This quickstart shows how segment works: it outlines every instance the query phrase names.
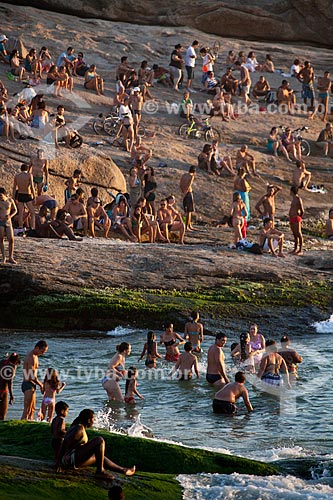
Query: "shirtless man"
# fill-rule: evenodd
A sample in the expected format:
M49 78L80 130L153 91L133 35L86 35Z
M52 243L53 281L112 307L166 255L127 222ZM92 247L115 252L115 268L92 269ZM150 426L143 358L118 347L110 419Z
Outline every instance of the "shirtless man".
M329 108L329 97L332 86L332 83L329 71L326 71L323 77L319 77L317 85L318 93L318 104L309 119L313 119L315 115L318 111L324 107L324 113L322 119L325 122L327 119Z
M65 203L70 199L71 195L75 193L77 188L81 185L80 184L82 176L82 171L79 169L75 169L73 175L66 180L65 185L67 186L64 193L65 195Z
M292 185L298 188L298 189L302 189L309 190L308 187L309 183L311 179L311 174L308 170L307 172L304 161L300 160L296 160L296 166L293 172Z
M24 394L24 407L21 420L34 420L34 414L36 406L36 384L42 389L43 385L41 381L38 380L38 357L46 353L48 349L48 345L46 341L42 340L35 345L34 349L25 356L23 367L23 376L22 391Z
M23 230L23 221L24 207L27 207L30 214L30 225L31 229L35 229L35 211L33 201L35 197L34 183L32 175L30 171L30 166L27 164L21 164L21 172L15 175L14 179L13 190L13 198L17 201L19 224L19 228Z
M140 90L140 87L134 87L133 91L133 95L130 96L130 100L129 101L131 108L133 112L134 126L134 134L136 138L138 136L138 132L139 126L141 119L143 103L143 97Z
M100 198L94 198L91 203L87 208L88 220L88 224L89 230L93 238L95 238L95 227L99 228L103 227L104 231L104 237L107 238L111 226L111 222L105 210L102 206Z
M121 61L116 70L116 80L120 80L123 84L125 82L131 73L131 72L135 69L130 67L128 61L128 57L126 56L121 56Z
M296 255L303 255L303 250L302 252L303 244L303 239L301 227L302 225L302 218L304 214L303 202L302 201L298 194L298 187L292 186L290 191L292 198L291 204L289 212L289 219L290 225L294 238L294 250L291 252Z
M296 103L296 97L293 90L290 88L289 83L287 80L283 80L280 87L278 88L277 97L278 105L287 104L288 108L288 114L292 114L291 113Z
M35 185L37 186L37 195L41 195L43 191L48 191L49 176L48 165L48 160L44 158L43 150L39 149L38 148L36 157L31 157L30 163L31 171Z
M284 234L273 227L273 221L270 217L264 218L264 225L260 232L259 237L259 243L261 247L264 252L271 252L274 257L286 257L283 253L284 238ZM276 253L276 249L278 249L278 254Z
M185 229L190 231L195 230L191 223L191 217L194 210L194 204L193 193L192 188L196 172L196 166L190 166L188 173L183 174L180 180L180 189L183 195L183 206L186 217Z
M42 206L46 208L48 210L50 210L50 217L51 221L55 220L58 206L58 201L57 203L56 199L49 195L45 194L40 194L42 195L37 196L34 201L34 205L37 207Z
M64 207L64 210L69 213L72 219L73 225L73 230L79 230L83 229L84 233L84 236L87 236L88 224L88 218L87 211L85 207L79 200L79 195L75 192L71 197L66 203Z
M307 105L307 99L310 99L312 111L314 110L314 88L313 84L315 76L314 71L309 61L305 61L304 66L298 74L297 78L302 84L302 96L304 100L304 104Z
M255 208L259 213L263 220L268 217L272 219L274 225L275 209L275 197L282 189L281 187L273 185L267 184L267 190L266 194L261 197L255 206ZM261 208L262 205L262 210Z
M250 172L250 167L252 170L253 176L259 177L256 171L255 161L255 157L251 154L248 151L248 146L246 145L242 145L240 149L240 150L237 151L236 160L236 166L238 170L242 166L248 174L251 175Z
M230 382L226 374L225 363L225 357L222 348L226 344L227 338L225 334L220 332L216 334L215 343L209 348L207 358L207 366L206 379L209 384L219 387L224 385Z
M236 61L235 65L235 69L240 71L240 75L239 84L241 91L241 97L243 97L245 101L246 106L247 105L251 104L251 101L249 97L250 90L252 82L251 80L249 71L247 67L239 61Z
M252 405L249 399L248 391L244 386L246 379L244 372L237 372L235 375L235 382L230 382L221 389L216 393L213 402L213 412L223 414L234 414L237 412L236 401L238 398L242 397L245 404L249 412L253 411Z
M270 85L263 75L261 75L259 79L255 85L254 85L252 93L256 100L260 97L265 97L265 101L270 91Z
M237 91L238 87L238 81L234 76L232 73L232 68L227 68L226 72L222 75L221 80L221 89L225 90L225 92L230 93L233 95L235 95Z
M4 245L4 238L6 234L9 245L9 262L13 264L17 264L14 258L14 237L12 225L12 218L17 212L17 208L13 199L8 197L6 191L3 187L0 187L0 246L2 258L2 263L5 265L6 261Z
M197 357L191 352L193 348L192 343L188 341L184 345L184 350L185 352L180 355L178 360L169 375L170 376L178 370L178 380L181 381L187 380L191 380L193 375L192 372L193 369L198 379L200 377L199 373Z
M298 380L298 364L303 362L302 356L297 353L294 349L290 348L290 340L288 335L282 336L280 341L281 343L281 347L278 352L284 360L287 366L290 380Z

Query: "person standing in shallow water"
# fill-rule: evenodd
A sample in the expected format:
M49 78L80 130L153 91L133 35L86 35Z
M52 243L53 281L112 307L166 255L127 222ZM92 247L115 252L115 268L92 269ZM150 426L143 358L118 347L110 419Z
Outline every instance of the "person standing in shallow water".
M120 401L121 403L124 399L119 385L119 381L123 379L125 374L125 364L126 356L129 356L131 352L131 346L128 342L123 342L116 347L117 352L111 359L107 370L105 375L102 380L102 384L107 393L109 400Z
M220 332L216 334L215 343L209 348L207 358L207 366L206 379L208 383L217 387L221 387L227 383L229 383L229 379L226 374L225 361L225 357L222 349L226 343L227 337L224 333Z
M227 414L231 415L237 413L236 400L241 397L242 397L247 408L249 412L253 412L253 408L249 398L248 391L244 386L246 379L245 375L241 372L237 372L235 375L235 381L227 384L221 389L216 393L213 402L213 409L214 413Z
M203 325L199 321L200 316L198 311L193 311L189 320L185 325L184 338L192 343L194 353L201 353L201 344L204 338L203 333Z
M5 359L0 362L0 420L5 420L8 409L8 404L14 404L14 399L12 387L13 381L16 371L17 366L21 364L20 356L14 352L9 357Z
M35 345L34 349L25 356L23 367L23 374L22 391L24 394L24 407L21 419L24 420L34 420L34 414L36 407L36 388L37 384L41 389L43 384L38 379L38 357L46 353L48 349L48 345L46 341L42 340Z

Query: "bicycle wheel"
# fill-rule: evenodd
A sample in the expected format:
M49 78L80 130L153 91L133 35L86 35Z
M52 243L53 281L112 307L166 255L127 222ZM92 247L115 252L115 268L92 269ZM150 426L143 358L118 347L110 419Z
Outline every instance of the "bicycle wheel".
M110 117L105 120L104 123L103 127L105 132L110 136L115 136L117 133L118 132L120 123L119 120L115 120L114 118Z
M311 150L309 142L306 140L302 139L301 144L301 148L302 156L309 156Z
M102 135L104 131L103 124L103 120L98 119L94 121L92 126L94 131L97 135Z
M138 134L137 132L138 137L144 137L146 132L145 129L145 127L144 126L140 124L138 128Z
M178 129L178 135L179 135L185 138L190 138L189 127L188 123L183 123Z
M211 142L213 140L220 140L220 133L216 128L212 127L211 127L205 131L205 139L207 142Z

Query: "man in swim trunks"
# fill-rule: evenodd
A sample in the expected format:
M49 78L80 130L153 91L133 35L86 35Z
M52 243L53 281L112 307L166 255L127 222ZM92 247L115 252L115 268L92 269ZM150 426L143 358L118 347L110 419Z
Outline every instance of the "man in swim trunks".
M46 353L48 349L48 345L46 341L42 340L35 345L34 349L25 356L23 367L23 376L22 391L24 394L24 407L21 419L24 420L34 420L34 414L36 406L36 385L38 385L41 389L43 385L38 379L38 357Z
M50 210L50 217L51 221L55 220L58 206L58 203L55 198L47 194L42 194L38 196L37 196L34 201L34 205L38 207L40 206L44 207L48 210Z
M263 220L269 216L273 221L274 226L275 206L275 196L283 189L280 187L275 185L267 184L267 190L266 194L261 197L255 206L255 208L259 213ZM259 208L262 206L263 209Z
M16 215L17 211L17 208L13 200L7 196L6 190L2 187L0 187L0 245L3 265L6 261L4 246L4 238L6 235L9 245L9 262L16 265L16 261L14 259L14 237L12 225L12 217Z
M225 334L221 332L216 334L215 343L209 348L207 356L207 366L206 379L209 384L219 387L229 383L229 379L226 374L225 363L225 357L222 348L226 344L227 338Z
M138 134L139 125L141 120L142 110L144 100L141 91L140 87L134 87L133 92L133 93L130 97L129 103L131 107L133 114L134 126L133 124L134 130L134 137L136 138Z
M302 225L302 219L304 212L303 204L302 200L298 194L298 187L292 186L290 191L292 198L291 204L289 212L289 220L291 229L293 233L294 239L294 250L291 252L296 255L302 255L303 239L301 227Z
M183 205L184 211L186 215L185 229L190 231L195 230L191 223L191 218L194 211L194 204L193 193L192 188L196 172L196 166L190 166L188 173L183 174L180 181L180 189L184 197L183 200Z
M329 108L329 97L330 91L332 87L332 83L329 71L326 71L323 77L319 77L317 85L318 91L318 105L315 109L309 119L313 119L315 115L320 109L324 108L324 113L322 119L325 122L327 119Z
M49 177L48 166L48 160L44 158L43 150L39 149L37 151L37 156L32 156L30 162L31 171L33 178L33 180L37 187L37 195L41 195L43 190L47 192L49 180L48 175Z
M313 84L315 76L314 71L309 61L305 61L304 66L298 74L297 78L302 84L302 96L304 100L304 104L307 104L307 100L309 97L311 104L311 108L313 112L314 108L314 88Z
M238 411L235 403L238 398L242 397L247 408L249 412L253 411L252 405L249 399L248 391L244 386L246 378L243 372L237 372L235 375L235 382L230 382L221 389L216 393L213 402L213 412L223 414L234 414Z
M191 380L193 375L192 371L193 369L198 379L200 377L199 373L197 357L192 353L193 347L191 342L186 342L184 345L184 352L179 357L174 367L170 373L170 376L178 370L178 380L181 381L187 380Z
M30 165L26 164L21 164L21 172L15 175L14 179L13 190L13 197L16 201L18 209L19 228L23 230L23 219L24 209L25 205L28 209L30 214L30 225L31 229L35 229L35 209L33 203L35 196L34 184L32 175L30 171L31 170Z
M83 230L85 236L87 236L88 224L88 218L87 211L85 207L79 200L79 195L75 192L66 203L63 210L70 214L72 221L73 226L73 230Z

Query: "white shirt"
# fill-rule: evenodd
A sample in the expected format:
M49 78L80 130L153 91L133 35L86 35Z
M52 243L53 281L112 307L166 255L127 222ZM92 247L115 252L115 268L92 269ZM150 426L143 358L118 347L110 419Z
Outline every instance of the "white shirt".
M196 53L193 47L194 46L189 46L186 52L185 59L185 66L194 67L195 67L195 61L197 57ZM193 56L195 57L190 57Z
M119 109L119 116L122 121L126 120L127 119L130 124L133 120L131 111L128 105L126 105L122 104Z
M207 68L207 72L212 71L213 71L213 65L211 61L211 56L208 54L206 54L203 59L203 66L206 66Z

